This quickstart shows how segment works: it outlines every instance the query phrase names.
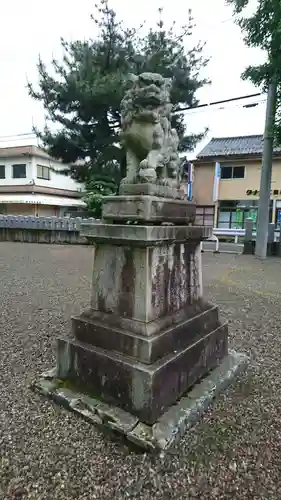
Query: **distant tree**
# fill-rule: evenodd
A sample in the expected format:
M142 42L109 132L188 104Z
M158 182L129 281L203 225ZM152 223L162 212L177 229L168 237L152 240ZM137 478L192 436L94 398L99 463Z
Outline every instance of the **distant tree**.
M270 83L274 80L277 82L277 94L275 124L275 139L280 145L281 141L281 4L280 0L258 0L255 11L249 16L244 15L244 9L252 4L249 0L227 0L227 3L233 6L237 21L242 30L244 36L244 40L247 46L262 49L266 57L265 62L259 65L247 67L241 77L249 80L255 85L259 87L266 92Z
M118 187L115 181L114 182L114 177L110 175L109 169L104 175L100 174L91 175L90 177L86 179L85 186L85 190L84 194L83 199L87 206L87 210L90 212L93 217L97 218L101 218L102 210L102 201L104 196L112 195L116 193Z
M74 164L78 160L85 160L85 166L71 167L71 176L81 181L89 180L95 182L99 176L109 177L109 183L114 181L118 187L121 178L125 176L125 153L119 141L120 121L120 102L124 93L124 86L129 73L139 73L143 71L160 72L164 77L173 77L172 99L174 115L173 124L177 129L180 137L180 150L185 151L193 148L204 134L185 136L184 114L180 112L180 108L197 105L196 92L208 82L199 75L208 62L202 55L203 44L185 48L192 33L193 23L190 11L187 25L178 32L175 22L168 30L164 26L161 17L155 29L151 29L143 39L139 37L139 27L130 30L117 20L116 12L110 9L106 0L102 0L96 8L96 15L93 19L96 30L95 37L87 41L61 42L64 52L63 61L52 60L53 75L49 73L46 66L40 58L38 63L39 83L37 90L32 84L28 84L29 94L44 105L48 122L56 126L56 130L47 125L43 131L36 130L37 135L50 154L66 163Z
M255 66L250 66L245 70L243 77L248 79L268 93L267 102L267 107L264 131L264 145L261 172L259 201L258 206L257 229L255 249L255 254L260 258L265 259L267 254L269 210L271 196L270 191L272 176L272 165L274 142L281 144L281 4L280 0L258 0L257 4L253 13L249 16L244 16L244 8L253 5L247 0L227 0L228 3L234 6L234 11L237 16L237 20L244 34L244 40L249 47L256 47L263 50L266 57L265 63Z

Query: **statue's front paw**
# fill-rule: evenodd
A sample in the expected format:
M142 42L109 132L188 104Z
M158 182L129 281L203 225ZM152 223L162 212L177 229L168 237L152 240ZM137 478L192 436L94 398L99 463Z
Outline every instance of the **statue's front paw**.
M161 178L158 180L158 184L162 186L170 186L170 180L166 178Z
M132 183L134 182L127 177L126 177L122 179L120 184L122 185L123 184L127 184Z
M145 159L141 161L139 167L140 170L143 170L148 168L149 166L148 161L149 160Z
M157 177L155 169L151 168L146 168L144 169L140 169L139 172L139 177L141 182L156 183L157 179Z

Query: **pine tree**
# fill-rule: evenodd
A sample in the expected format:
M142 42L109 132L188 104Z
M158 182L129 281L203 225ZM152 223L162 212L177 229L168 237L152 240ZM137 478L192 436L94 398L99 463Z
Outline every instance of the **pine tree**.
M143 39L139 35L140 25L135 29L128 29L118 20L115 12L109 8L107 0L101 0L93 20L97 32L96 37L87 41L61 42L64 50L63 61L52 60L52 66L55 77L49 74L46 66L40 58L38 65L39 88L35 89L30 83L28 87L30 95L43 104L48 120L53 126L46 126L43 131L35 131L50 154L66 163L74 163L82 159L85 165L71 168L72 177L84 181L90 179L98 184L99 180L108 178L110 185L118 186L121 178L125 176L125 155L119 140L120 123L120 103L124 93L124 86L129 73L139 73L143 71L160 72L164 77L173 77L172 98L174 116L173 120L180 137L180 150L185 151L191 149L204 134L185 136L184 114L180 112L181 107L197 105L196 91L208 82L200 76L201 69L208 63L202 56L203 45L199 44L187 50L184 46L192 33L192 19L190 13L188 26L184 26L178 34L176 24L166 30L161 19L161 11L159 21L155 29L151 29Z

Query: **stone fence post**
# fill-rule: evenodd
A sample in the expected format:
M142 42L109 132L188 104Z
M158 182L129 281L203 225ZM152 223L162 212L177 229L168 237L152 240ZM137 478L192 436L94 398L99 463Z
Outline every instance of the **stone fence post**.
M273 223L269 223L268 228L268 233L267 252L267 256L271 256L275 254L274 250L275 244L275 240L274 242L275 236L275 224Z
M245 220L245 228L244 247L243 254L250 255L254 254L255 248L255 241L253 235L253 221L250 217ZM281 257L281 251L279 251L279 244L278 246L278 250L275 251L276 244L275 243L275 223L268 223L268 233L267 252L267 256L271 256L275 254L280 254Z
M244 247L243 254L248 255L252 255L254 250L253 241L253 221L251 218L247 218L245 221L245 228Z

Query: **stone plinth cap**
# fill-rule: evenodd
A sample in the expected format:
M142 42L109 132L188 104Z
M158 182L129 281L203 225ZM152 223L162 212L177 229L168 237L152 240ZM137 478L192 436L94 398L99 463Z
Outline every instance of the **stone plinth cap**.
M185 242L189 240L199 242L212 236L212 228L204 226L174 226L170 225L154 226L147 226L132 224L97 224L81 223L81 236L87 237L93 239L93 240L110 244L124 244L128 243L132 244L136 244L140 246L147 245L160 244L164 242Z
M154 196L171 199L185 199L184 193L180 190L174 187L166 186L153 183L147 183L123 184L121 181L120 190L120 195L145 195Z
M153 223L157 224L161 223L170 222L179 225L187 225L194 222L196 213L196 207L194 203L186 200L172 199L148 195L123 195L117 196L104 197L102 214L105 221L123 223L129 221L138 221L144 224L149 223Z

